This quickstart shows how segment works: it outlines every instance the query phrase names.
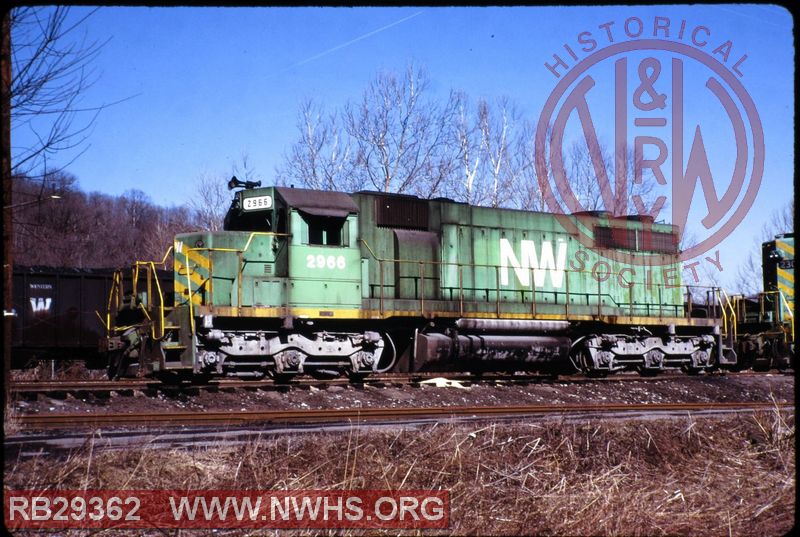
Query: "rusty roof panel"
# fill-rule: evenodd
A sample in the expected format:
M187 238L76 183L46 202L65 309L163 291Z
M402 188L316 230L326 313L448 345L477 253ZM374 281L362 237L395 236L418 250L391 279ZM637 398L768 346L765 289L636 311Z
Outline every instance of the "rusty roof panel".
M298 188L276 187L274 188L287 204L291 207L307 213L319 216L328 216L345 217L349 214L359 212L358 206L348 194L340 192L326 191Z

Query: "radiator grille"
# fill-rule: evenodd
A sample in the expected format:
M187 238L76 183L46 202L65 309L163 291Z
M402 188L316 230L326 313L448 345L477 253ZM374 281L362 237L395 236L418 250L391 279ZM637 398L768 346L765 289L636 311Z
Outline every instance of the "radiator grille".
M413 197L389 196L380 195L375 197L375 208L376 222L379 227L426 230L428 229L428 224L429 210L427 201Z

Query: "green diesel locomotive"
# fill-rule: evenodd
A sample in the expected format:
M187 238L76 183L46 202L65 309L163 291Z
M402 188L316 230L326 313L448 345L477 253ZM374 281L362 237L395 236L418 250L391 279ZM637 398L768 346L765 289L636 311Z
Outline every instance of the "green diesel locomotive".
M449 200L370 192L346 193L231 182L236 191L222 231L180 234L162 262L137 262L130 279L118 276L108 301L106 349L111 376L150 375L181 378L218 376L287 378L299 374L358 376L387 371L581 371L598 376L625 369L648 374L677 367L691 373L737 363L727 325L718 320L731 305L718 289L688 288L682 284L676 229L638 217L616 218L601 212L564 215L474 206ZM157 269L173 261L174 293L168 296L157 277ZM589 245L574 230L586 230L593 238ZM711 308L694 308L693 303L713 304Z
M739 367L761 370L793 368L795 323L794 316L795 305L794 286L794 233L784 233L762 244L762 257L763 291L753 296L732 296L735 315L735 338Z

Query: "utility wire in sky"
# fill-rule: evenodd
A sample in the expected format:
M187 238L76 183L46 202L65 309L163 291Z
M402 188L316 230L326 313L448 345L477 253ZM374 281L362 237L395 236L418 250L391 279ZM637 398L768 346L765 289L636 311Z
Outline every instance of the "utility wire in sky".
M326 50L320 53L300 61L285 69L284 71L300 66L315 60L367 38L407 21L423 13L423 11L418 11L406 17L377 29L369 32L346 42Z

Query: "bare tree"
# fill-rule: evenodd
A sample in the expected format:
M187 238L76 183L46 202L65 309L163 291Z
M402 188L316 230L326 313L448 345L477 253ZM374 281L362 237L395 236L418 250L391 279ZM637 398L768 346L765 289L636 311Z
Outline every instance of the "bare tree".
M226 212L230 204L231 197L226 186L227 180L221 176L203 173L197 181L195 193L188 205L192 215L192 224L201 229L213 231L221 230Z
M184 208L162 208L154 205L142 191L132 190L119 197L94 192L86 193L80 190L74 177L63 172L48 174L43 179L15 178L15 195L22 203L41 199L43 183L45 194L57 194L61 198L47 203L34 203L20 207L14 211L14 245L18 264L58 267L97 268L114 268L126 266L135 260L161 260L176 233L189 230L188 210Z
M524 210L543 211L548 210L542 191L536 168L534 151L535 129L534 124L523 118L514 141L514 146L511 152L511 161L510 168L513 174L513 181L511 185L512 194L510 205L515 208Z
M235 176L245 181L252 180L256 177L256 169L252 166L248 154L243 152L240 157L239 161L232 165L229 174L203 172L198 179L195 194L187 205L191 216L191 225L196 228L213 231L222 230L225 216L230 206L232 197L227 185L231 176Z
M494 207L508 206L513 197L513 185L516 173L512 159L514 140L517 136L516 130L519 128L520 116L518 111L508 98L504 97L497 100L496 104L493 108L486 100L481 100L478 104L478 114L481 154L483 158L482 173L484 194L482 203Z
M606 210L617 216L623 216L630 213L656 215L666 207L666 197L656 196L656 181L652 174L644 174L641 168L641 158L628 149L620 149L616 152L608 150L601 142L592 150L583 141L575 141L567 148L565 161L570 189L584 210ZM604 174L608 185L617 185L616 177L617 173L625 173L624 193L618 192L603 191L599 177ZM638 169L641 178L635 176Z
M355 183L353 175L350 142L347 135L340 126L336 114L325 114L322 106L309 99L302 102L297 123L299 138L292 146L289 153L285 156L283 165L277 170L278 181L283 184L298 184L308 188L324 190L358 190L362 185Z
M762 259L762 243L773 240L777 234L794 232L794 197L783 208L773 214L769 221L763 225L759 236L755 238L752 246L743 263L739 266L734 283L735 291L742 294L751 295L762 291L763 280Z
M85 106L80 102L82 97L96 79L92 65L104 43L88 41L86 33L80 34L81 25L96 9L76 20L71 20L69 7L29 6L13 9L10 16L12 74L10 93L12 130L18 132L27 131L31 143L13 148L13 173L35 177L33 171L45 168L48 157L58 152L80 148L84 144L97 115L105 106Z
M151 223L149 231L144 237L142 243L142 260L161 261L171 245L176 234L192 231L193 226L189 209L185 207L172 207L167 209L163 209L156 212L154 219ZM172 256L167 256L165 269L172 268Z
M2 77L2 117L4 237L4 310L11 312L12 278L14 233L11 212L14 208L12 180L15 176L32 175L33 170L42 170L40 177L46 174L48 156L61 151L78 148L82 145L97 114L102 107L86 108L78 101L92 82L91 64L103 45L78 38L78 29L87 16L72 23L68 21L69 8L24 6L7 11L3 16L1 65ZM4 316L4 369L9 378L11 316ZM11 147L11 131L18 134L27 129L32 141L19 147ZM75 125L75 119L87 112L90 118L81 125Z
M472 204L477 203L477 177L481 163L480 136L477 121L470 110L468 97L462 93L458 93L453 95L457 101L454 130L454 140L457 145L458 172L453 174L452 183L447 189L447 193L459 200Z
M381 73L370 83L358 105L350 103L344 108L345 127L354 144L354 174L359 183L384 192L413 193L430 198L441 193L457 164L452 137L454 120L458 112L457 100L454 93L442 106L425 98L428 82L426 73L410 64L402 76L388 72Z

